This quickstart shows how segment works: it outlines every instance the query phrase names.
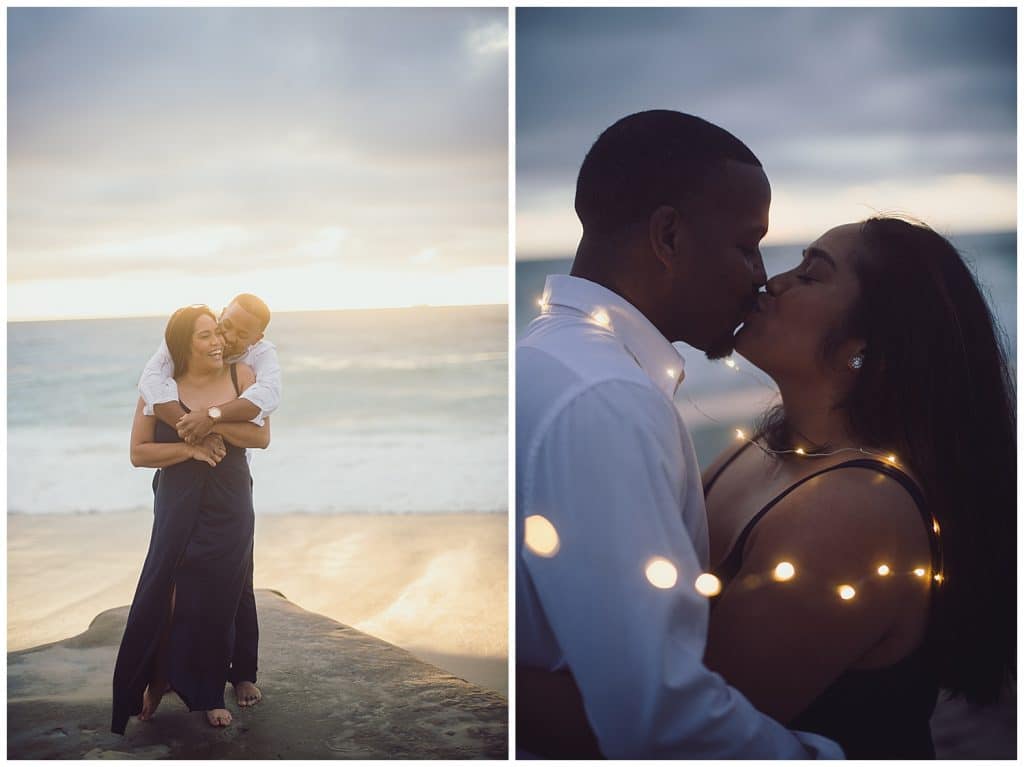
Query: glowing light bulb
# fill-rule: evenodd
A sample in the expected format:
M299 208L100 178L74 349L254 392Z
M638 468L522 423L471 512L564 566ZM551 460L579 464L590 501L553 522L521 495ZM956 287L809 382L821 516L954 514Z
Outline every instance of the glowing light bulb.
M888 565L882 564L884 565L879 566L877 570L878 574L882 576L890 575L891 571Z
M776 566L773 573L773 578L777 581L783 582L792 579L795 574L795 568L790 562L783 561Z
M838 589L838 593L841 599L845 601L853 599L856 594L855 590L851 585L843 584Z
M697 592L706 597L713 597L720 593L721 589L721 582L717 577L710 573L702 573L696 580L694 585Z
M657 588L664 589L669 589L675 586L677 581L678 575L676 567L666 559L659 557L655 557L648 562L645 571L647 579L651 584Z
M937 536L940 532L940 528L938 523L937 520L933 520L933 530Z
M739 429L736 429L735 432L738 439L742 440L746 439L746 436L743 430Z
M913 574L918 577L924 577L926 573L925 569L920 567L913 570Z
M726 367L727 365L729 368L736 369L737 366L735 361L731 358L729 358L725 360Z
M609 316L605 311L601 310L596 310L591 316L594 322L599 325L603 326L607 326L610 324L610 320Z
M934 581L939 583L943 582L944 579L942 574L940 573L941 574L936 574L934 577Z
M898 463L895 455L889 454L886 459L889 463L894 464Z
M531 515L524 520L525 526L524 543L531 551L541 557L549 558L556 555L560 547L559 536L553 524L542 515Z
M806 454L803 448L796 448L795 453L802 456L806 455Z

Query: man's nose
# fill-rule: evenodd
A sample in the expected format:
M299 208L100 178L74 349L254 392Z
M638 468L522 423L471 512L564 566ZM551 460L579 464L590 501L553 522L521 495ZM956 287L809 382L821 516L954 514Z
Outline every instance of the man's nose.
M752 273L754 284L758 289L765 285L767 280L766 270L763 261L760 251L758 250L752 264Z

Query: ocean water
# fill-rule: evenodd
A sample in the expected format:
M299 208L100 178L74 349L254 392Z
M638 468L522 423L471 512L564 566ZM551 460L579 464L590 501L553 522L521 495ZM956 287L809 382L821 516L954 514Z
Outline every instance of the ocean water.
M768 377L737 355L735 369L728 368L721 361L709 362L700 350L678 342L676 346L684 358L686 377L676 396L676 403L685 418L694 440L701 465L707 465L732 441L735 428L749 429L761 412L775 401L776 390ZM955 236L951 239L973 270L1003 333L1012 370L1016 369L1017 274L1016 269L1017 240L1015 231ZM546 274L568 273L572 262L571 257L540 260L519 260L516 265L516 333L518 338L539 311L537 302L543 291ZM769 276L791 268L799 261L802 246L763 247L762 253Z
M272 419L272 444L267 451L255 451L252 467L256 513L505 511L507 507L507 335L508 309L503 306L284 313L275 315L266 335L277 347L284 379L283 404ZM129 437L140 371L160 342L166 317L18 323L8 324L8 510L25 513L152 509L151 469L132 468L129 461Z

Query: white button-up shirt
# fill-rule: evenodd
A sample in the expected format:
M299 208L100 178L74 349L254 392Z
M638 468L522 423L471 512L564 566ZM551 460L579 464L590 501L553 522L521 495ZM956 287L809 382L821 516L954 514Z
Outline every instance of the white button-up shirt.
M251 421L262 426L264 418L274 412L279 407L282 386L281 373L275 346L264 338L249 347L244 354L224 360L229 364L239 362L249 365L253 370L256 377L255 382L244 390L240 396L255 404L262 411ZM144 414L154 415L153 406L161 403L178 401L179 395L176 383L173 378L174 372L173 361L165 342L161 341L159 348L144 368L138 386L139 392L145 403Z
M516 612L516 662L548 670L570 669L582 694L585 710L603 753L609 758L842 758L841 749L816 735L794 734L755 709L741 694L702 664L708 625L709 604L694 588L695 579L708 568L708 532L699 468L690 436L672 399L683 376L683 359L646 317L620 296L588 280L560 275L547 277L544 313L531 323L517 347L516 420L517 525Z

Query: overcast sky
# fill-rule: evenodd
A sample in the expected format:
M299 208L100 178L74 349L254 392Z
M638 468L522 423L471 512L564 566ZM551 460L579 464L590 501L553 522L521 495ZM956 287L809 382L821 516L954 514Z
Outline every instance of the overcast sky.
M619 118L642 109L667 108L700 115L737 135L759 156L773 185L772 224L767 243L805 242L832 226L888 209L914 215L949 233L1016 228L1016 9L813 9L706 8L702 9L561 9L521 8L516 21L517 247L520 256L573 255L580 230L572 208L575 179L581 160L599 132Z
M507 20L506 9L20 9L8 10L8 269L10 317L158 313L192 302L219 303L243 289L261 294L275 310L420 303L483 303L504 301L507 291Z

